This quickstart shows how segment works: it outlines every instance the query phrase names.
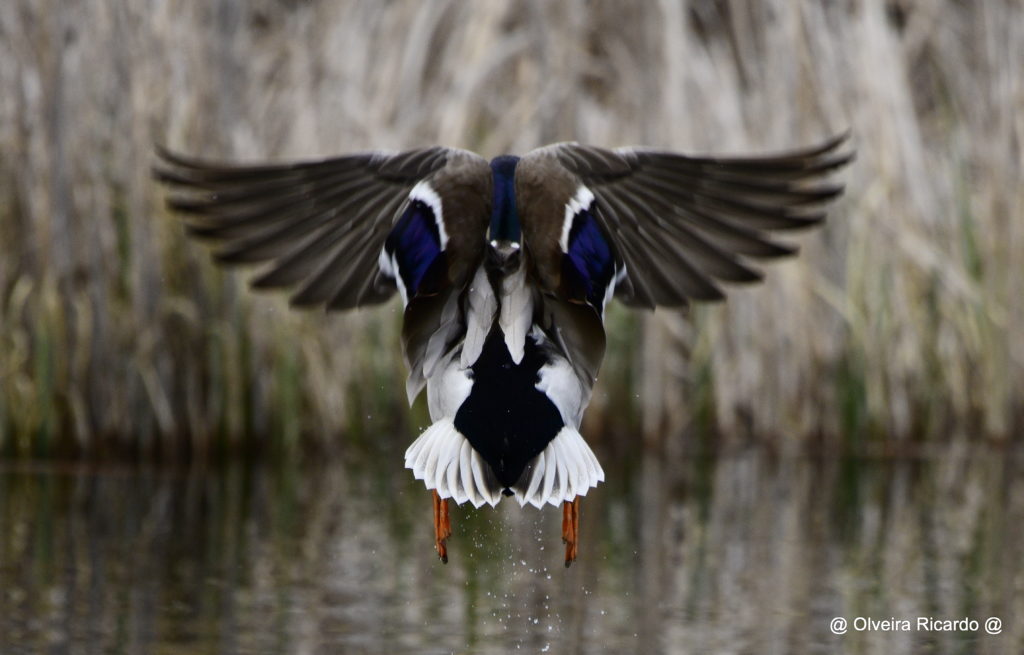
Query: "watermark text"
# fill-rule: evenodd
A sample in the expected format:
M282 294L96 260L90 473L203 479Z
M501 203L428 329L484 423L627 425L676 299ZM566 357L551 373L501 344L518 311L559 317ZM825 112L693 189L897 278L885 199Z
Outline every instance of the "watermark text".
M951 619L921 616L908 619L894 617L880 618L859 616L849 620L844 617L835 617L830 622L830 629L834 634L841 635L851 630L858 632L978 632L983 630L986 634L995 635L1002 633L1002 620L997 617L990 617L984 620L973 619L968 617Z

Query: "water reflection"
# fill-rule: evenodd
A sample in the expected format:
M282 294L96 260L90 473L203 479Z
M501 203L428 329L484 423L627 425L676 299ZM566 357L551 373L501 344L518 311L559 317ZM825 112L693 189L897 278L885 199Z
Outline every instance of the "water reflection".
M440 565L432 551L429 495L393 461L330 466L319 469L232 468L213 472L30 469L0 469L0 653L506 653L512 651L566 653L918 653L1007 653L1024 648L1024 549L1019 530L1024 521L1024 480L1014 458L997 451L961 457L951 451L919 461L778 459L757 451L714 459L689 458L671 466L655 456L619 471L583 503L581 560L569 570L563 569L559 510L454 510L449 566ZM829 621L834 617L1003 619L1002 634L927 632L830 632Z

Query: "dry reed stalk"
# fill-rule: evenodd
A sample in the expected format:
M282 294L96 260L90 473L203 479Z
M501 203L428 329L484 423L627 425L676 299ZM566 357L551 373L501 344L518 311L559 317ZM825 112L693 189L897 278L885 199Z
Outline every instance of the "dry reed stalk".
M860 157L847 174L848 194L823 232L803 238L802 258L772 267L762 288L734 290L727 306L614 320L641 336L613 336L626 356L612 352L587 423L592 431L643 427L652 444L688 431L716 430L730 443L756 437L790 448L817 434L836 447L903 446L921 439L1009 438L1023 414L1024 304L1016 282L1024 278L1023 79L1024 7L1013 1L916 3L879 0L843 3L664 1L635 6L612 2L513 3L302 3L175 0L152 7L128 0L88 4L17 0L0 6L0 369L0 451L15 454L100 453L123 450L170 457L262 448L271 433L289 451L301 443L330 451L337 432L411 432L403 416L394 306L345 318L290 315L280 300L249 296L241 275L220 275L182 234L147 172L156 140L201 155L244 159L318 156L377 147L397 148L439 142L496 155L566 138L610 146L638 143L695 151L748 152L803 144L851 126Z

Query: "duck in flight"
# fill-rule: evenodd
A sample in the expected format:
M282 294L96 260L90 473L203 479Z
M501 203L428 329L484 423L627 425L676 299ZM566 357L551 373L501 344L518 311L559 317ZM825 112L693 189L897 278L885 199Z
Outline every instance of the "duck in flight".
M217 244L214 259L222 264L267 264L251 284L253 288L292 288L291 305L342 310L378 304L399 293L404 306L402 346L409 373L406 389L410 404L425 388L432 424L407 448L404 464L433 492L435 549L447 563L448 502L496 505L505 496L533 506L562 505L566 566L577 556L580 498L605 478L601 464L578 430L605 352L604 313L612 297L633 308L682 307L693 301L722 300L720 282L747 283L763 277L750 261L792 255L796 247L773 239L772 232L812 227L824 219L823 206L843 191L827 178L852 158L844 134L813 147L762 157L706 157L642 148L605 149L567 142L489 161L468 151L438 146L395 153L373 152L299 163L236 165L189 158L159 147L155 176L170 187L169 207L186 215L188 234Z

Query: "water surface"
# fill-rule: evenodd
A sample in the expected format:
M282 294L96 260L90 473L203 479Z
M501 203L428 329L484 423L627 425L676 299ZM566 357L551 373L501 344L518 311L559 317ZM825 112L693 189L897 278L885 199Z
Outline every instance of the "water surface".
M521 509L509 502L496 510L454 509L449 565L441 565L432 551L430 496L393 458L309 467L235 467L203 471L37 466L0 467L0 653L595 653L1009 653L1024 650L1024 478L1017 458L1003 451L959 453L951 449L927 458L904 460L778 458L757 450L716 458L688 458L670 465L655 456L615 472L583 501L580 562L563 568L559 510ZM1003 632L859 631L851 627L855 617L915 620L919 616L947 619L1000 617ZM844 636L829 630L834 616L852 622Z

